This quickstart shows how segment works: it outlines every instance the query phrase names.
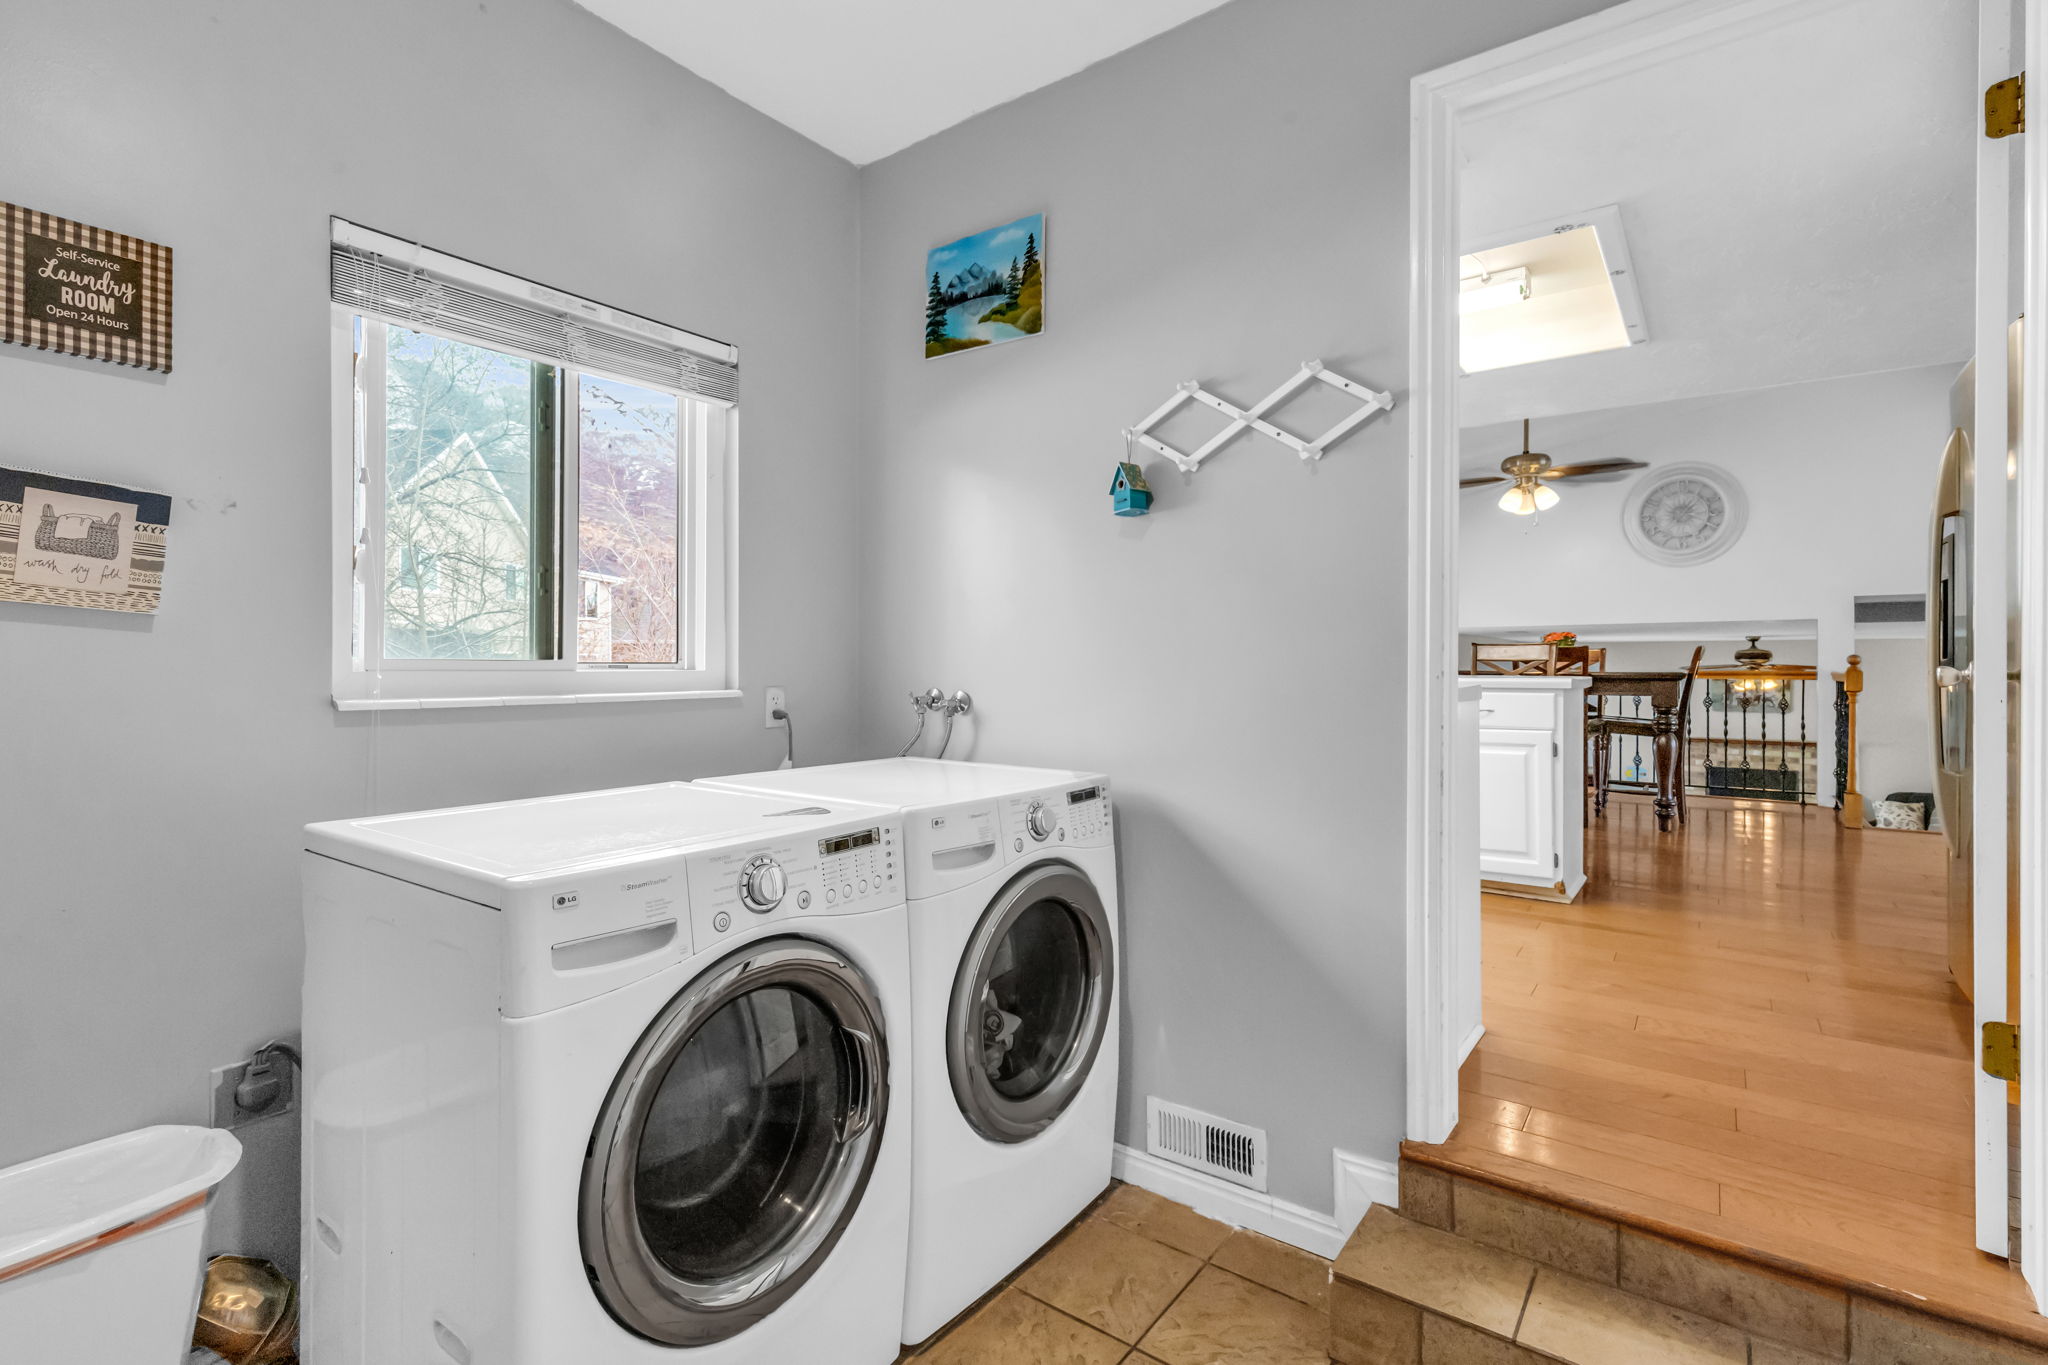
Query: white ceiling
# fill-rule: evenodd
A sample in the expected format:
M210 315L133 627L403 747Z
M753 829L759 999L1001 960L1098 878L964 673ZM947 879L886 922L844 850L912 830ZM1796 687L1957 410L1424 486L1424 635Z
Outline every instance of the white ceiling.
M584 7L740 99L860 166L879 159L981 112L1038 89L1218 6L1225 0L1037 0L1025 5L973 0L578 0Z
M1973 175L1981 97L1975 78L1975 5L1972 0L1857 0L1467 126L1462 189L1467 243L1535 220L1620 204L1650 341L1639 346L1475 374L1462 384L1463 423L1470 426L1957 361L1970 354L1973 262Z

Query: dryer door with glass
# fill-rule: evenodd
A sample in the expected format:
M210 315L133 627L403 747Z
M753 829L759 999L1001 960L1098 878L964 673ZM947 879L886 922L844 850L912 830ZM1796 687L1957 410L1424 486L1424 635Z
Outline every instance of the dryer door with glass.
M988 1140L1012 1144L1028 1140L1051 1124L1071 1103L1086 1082L1109 1026L1114 979L1113 933L1104 903L1090 879L1073 865L1056 861L1037 864L1013 879L992 902L970 938L957 973L947 1023L947 1065L954 1097L969 1124Z
M595 1292L613 1317L632 1332L667 1346L699 1346L731 1337L779 1308L823 1264L857 1209L878 1154L890 1095L883 1007L871 983L845 955L818 941L780 937L750 945L717 963L671 999L628 1055L601 1111L583 1170L579 1216L582 1252Z

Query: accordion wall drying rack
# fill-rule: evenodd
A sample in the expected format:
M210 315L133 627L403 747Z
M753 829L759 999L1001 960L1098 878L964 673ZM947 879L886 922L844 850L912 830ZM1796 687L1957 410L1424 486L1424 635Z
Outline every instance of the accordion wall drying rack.
M1306 360L1294 375L1250 408L1241 408L1207 391L1194 379L1182 382L1172 396L1135 426L1124 428L1125 443L1141 445L1172 462L1184 472L1192 472L1242 431L1253 430L1296 452L1303 461L1320 460L1326 450L1376 412L1393 409L1392 394L1375 390L1337 374L1317 360ZM1359 400L1362 406L1313 440L1302 439L1266 420L1264 415L1311 383L1320 381ZM1225 427L1192 452L1181 452L1151 435L1149 431L1190 400L1207 405L1231 419Z

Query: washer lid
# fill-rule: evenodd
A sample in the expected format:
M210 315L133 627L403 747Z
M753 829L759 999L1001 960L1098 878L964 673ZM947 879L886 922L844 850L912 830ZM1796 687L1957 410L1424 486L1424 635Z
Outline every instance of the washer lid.
M672 857L697 850L793 834L877 813L848 801L821 802L732 792L676 782L317 824L306 827L307 850L483 903L502 907L507 892L551 876Z
M1101 780L1099 775L1075 771L916 758L896 758L735 775L704 780L702 784L726 790L779 793L826 799L838 799L909 808L947 805Z

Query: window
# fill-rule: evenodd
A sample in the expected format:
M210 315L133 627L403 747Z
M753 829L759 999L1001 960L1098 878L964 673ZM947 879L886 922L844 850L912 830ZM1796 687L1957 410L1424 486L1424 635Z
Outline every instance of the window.
M732 532L729 488L738 372L728 347L336 221L334 258L337 483L336 704L343 709L609 700L730 693Z

